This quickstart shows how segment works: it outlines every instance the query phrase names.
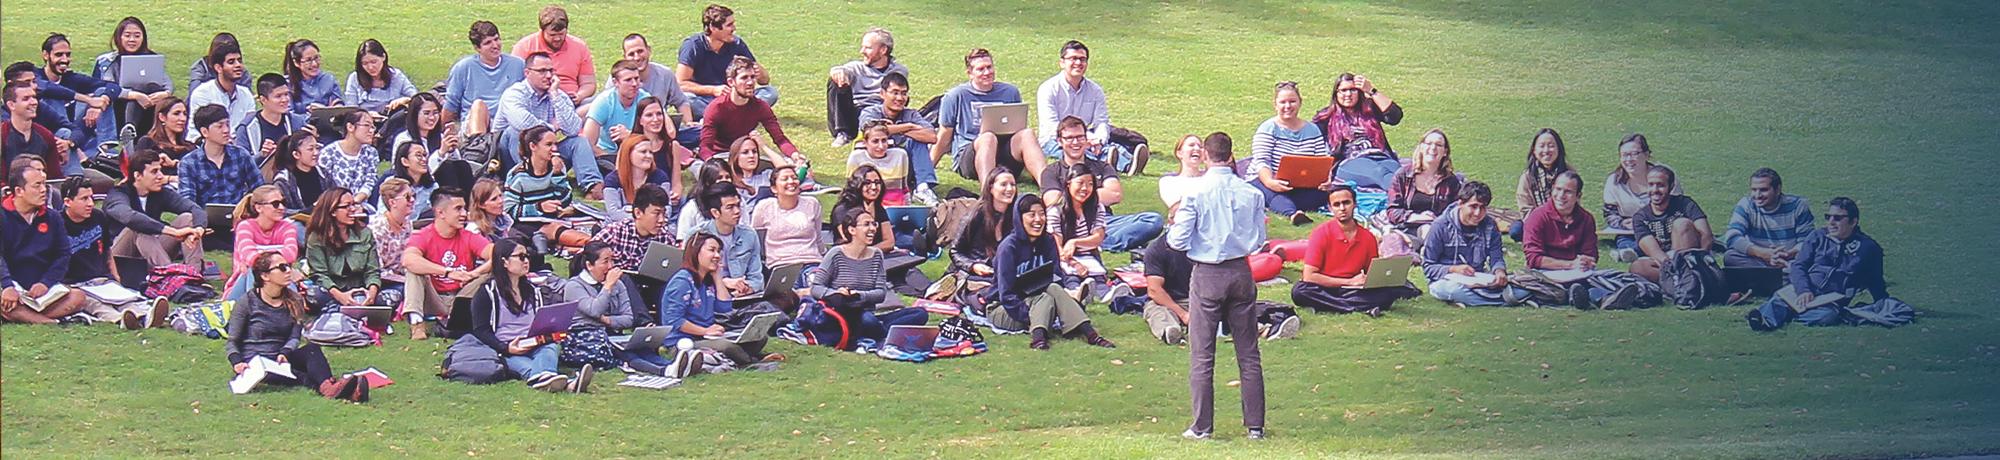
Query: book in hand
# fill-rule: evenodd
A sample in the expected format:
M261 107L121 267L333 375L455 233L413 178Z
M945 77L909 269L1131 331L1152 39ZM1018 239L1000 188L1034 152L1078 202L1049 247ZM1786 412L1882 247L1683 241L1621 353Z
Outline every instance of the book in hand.
M21 303L36 312L41 312L65 296L70 290L66 285L59 284L49 287L42 296L34 297L27 296L28 288L16 286L22 294L20 299Z
M228 383L233 394L243 394L247 393L271 374L297 379L290 366L262 356L257 356L248 360L246 369L235 378Z
M385 373L374 367L370 367L353 373L352 375L363 378L367 383L371 390L391 385L395 382L389 378Z
M1815 294L1811 302L1800 302L1800 294L1793 285L1785 288L1774 293L1783 299L1796 312L1804 312L1813 308L1832 305L1847 298L1845 294L1837 293Z

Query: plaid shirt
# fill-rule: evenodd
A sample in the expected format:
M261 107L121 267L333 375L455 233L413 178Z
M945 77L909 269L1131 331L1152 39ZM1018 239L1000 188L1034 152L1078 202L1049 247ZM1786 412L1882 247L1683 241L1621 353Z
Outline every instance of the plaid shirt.
M636 271L643 261L648 245L654 241L670 245L678 245L672 233L664 230L650 238L640 236L635 229L635 218L609 224L594 236L592 240L605 242L611 247L613 254L612 260L617 268L629 271Z
M186 154L180 159L179 178L179 193L185 198L198 204L236 204L254 188L262 183L262 178L248 153L233 145L224 144L223 164L218 165L208 159L204 148L198 148Z

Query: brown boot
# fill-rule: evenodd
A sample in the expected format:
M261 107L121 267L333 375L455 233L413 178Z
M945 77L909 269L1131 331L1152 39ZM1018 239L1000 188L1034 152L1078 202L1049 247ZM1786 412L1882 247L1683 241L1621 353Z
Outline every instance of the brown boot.
M429 337L429 322L425 322L411 323L410 328L411 332L410 336L412 340L421 341L427 340Z

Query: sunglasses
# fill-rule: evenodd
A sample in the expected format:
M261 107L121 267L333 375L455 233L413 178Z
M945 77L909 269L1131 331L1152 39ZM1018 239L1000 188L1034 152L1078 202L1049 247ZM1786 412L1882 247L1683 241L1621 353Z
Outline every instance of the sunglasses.
M1847 214L1823 214L1824 219L1830 222L1852 221L1852 217Z
M266 271L267 273L276 272L288 272L292 270L291 266L287 264L280 264Z

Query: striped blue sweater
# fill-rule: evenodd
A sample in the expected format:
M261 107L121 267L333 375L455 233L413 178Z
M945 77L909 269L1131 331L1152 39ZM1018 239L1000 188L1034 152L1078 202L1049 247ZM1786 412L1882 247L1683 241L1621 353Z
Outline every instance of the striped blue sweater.
M1294 131L1281 126L1277 118L1273 117L1260 125L1253 137L1251 150L1252 154L1248 173L1252 174L1266 170L1275 170L1281 155L1327 156L1331 155L1324 133L1320 127L1311 123L1305 123L1301 129Z
M1815 229L1815 221L1810 204L1803 197L1783 194L1775 211L1767 211L1757 206L1750 197L1744 197L1734 207L1724 237L1725 244L1731 252L1747 253L1753 245L1777 248L1792 248L1802 243Z

